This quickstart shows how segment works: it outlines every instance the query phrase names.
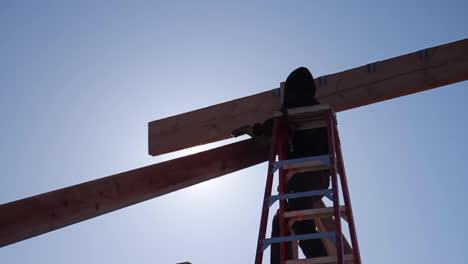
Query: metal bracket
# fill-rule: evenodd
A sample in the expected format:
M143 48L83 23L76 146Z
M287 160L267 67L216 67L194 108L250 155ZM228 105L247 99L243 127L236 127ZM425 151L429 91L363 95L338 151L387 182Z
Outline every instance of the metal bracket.
M373 73L376 72L376 63L371 63L367 65L367 68L369 73Z
M423 60L427 60L428 58L428 50L430 49L422 49L424 50L420 50L419 53L418 51L420 59Z
M320 86L324 86L327 85L327 75L319 77L319 82Z
M280 96L281 92L280 93L280 88L274 88L276 89L272 89L272 92L274 96Z

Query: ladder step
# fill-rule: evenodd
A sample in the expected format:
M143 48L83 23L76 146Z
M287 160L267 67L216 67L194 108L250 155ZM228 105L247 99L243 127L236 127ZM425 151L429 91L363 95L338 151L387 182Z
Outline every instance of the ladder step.
M328 127L328 120L327 111L331 107L328 105L315 105L313 106L309 106L290 109L287 109L288 116L288 120L289 120L294 130L303 130L324 127Z
M314 233L299 235L295 235L280 237L274 237L266 239L263 240L263 250L264 250L270 245L274 243L288 242L302 240L316 239L327 238L332 238L335 236L335 232L323 232L321 233Z
M328 127L328 122L325 120L304 120L302 121L298 121L294 122L294 129L297 130L306 130L316 128Z
M309 106L294 108L287 109L287 118L290 124L294 130L303 130L324 127L328 127L328 116L326 115L331 108L329 105L312 105L314 106ZM281 111L277 111L274 113L274 117L279 117L284 115Z
M331 106L327 104L320 104L318 105L306 106L302 107L292 108L288 108L287 111L288 115L291 116L304 115L308 115L308 116L320 114L324 111L330 110L331 108Z
M295 170L297 169L303 172L307 171L311 171L324 170L329 168L330 161L329 160L329 155L318 155L320 156L315 156L295 159L283 160L275 162L274 163L273 173L281 167L286 170Z
M298 221L311 219L316 218L322 218L329 217L334 215L334 208L332 207L326 207L324 208L318 208L310 209L295 211L289 211L284 213L284 217L287 218L291 218L290 222L291 221ZM345 219L346 220L345 214L346 210L345 206L340 206L340 209L341 217Z
M268 205L270 206L275 202L278 200L288 199L292 199L304 197L317 196L321 195L329 197L331 197L332 191L331 189L325 189L321 190L315 190L303 192L274 195L270 196Z
M323 116L323 112L331 109L331 106L327 104L321 104L317 105L307 106L302 107L290 108L286 109L287 114L289 117L292 116L301 116L310 117L319 116ZM272 115L275 117L279 117L284 115L281 111L277 111Z
M338 262L338 260L337 256L327 256L325 257L321 257L305 259L293 260L288 260L284 263L286 264L334 264ZM353 261L355 257L351 254L347 254L349 255L344 255L344 261Z
M315 171L330 169L328 164L318 160L314 160L316 161L306 161L298 163L292 164L287 164L283 166L283 169L288 170L292 170L296 169L302 171L300 172Z

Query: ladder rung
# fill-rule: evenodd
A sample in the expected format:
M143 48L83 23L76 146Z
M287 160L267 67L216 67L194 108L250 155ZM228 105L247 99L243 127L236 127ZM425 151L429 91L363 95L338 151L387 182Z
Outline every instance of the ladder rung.
M330 196L331 198L332 190L330 189L325 189L321 190L315 190L303 192L274 195L270 196L269 201L269 206L270 206L275 202L278 200L288 199L292 199L304 197L317 196L321 195L326 196Z
M294 241L303 240L315 239L328 238L332 238L335 236L335 232L325 232L321 233L313 233L300 235L296 235L280 237L274 237L266 239L263 240L263 250L264 250L270 245L274 243L278 243Z
M327 110L331 109L329 105L313 105L315 106L310 106L288 109L287 108L288 119L291 124L295 130L303 130L324 127L328 127L328 121Z
M288 115L292 116L297 115L311 115L319 113L331 109L331 106L327 104L321 104L317 105L307 106L302 107L292 108L288 108L287 111Z
M323 112L331 109L331 106L327 104L320 104L318 105L306 106L302 107L290 108L286 109L288 116L292 116L303 115L308 117L312 116L323 115ZM281 111L277 111L272 115L275 117L283 116L283 114Z
M305 209L307 210L291 211L285 212L284 215L285 218L291 218L291 220L299 221L302 220L306 220L316 218L322 218L329 217L334 215L334 208L332 207L324 207L326 208ZM342 217L346 220L346 218L344 214L346 210L345 206L340 206L340 210L341 216Z
M328 126L328 122L325 120L302 120L300 121L293 121L294 123L294 129L297 130L305 130L309 129L326 127Z
M299 163L291 164L287 164L283 166L283 169L288 170L300 169L302 173L303 172L312 171L325 170L329 168L329 165L321 161L316 160L314 161L307 161Z
M328 121L327 110L331 109L330 105L324 105L317 105L301 107L294 108L290 108L286 110L288 119L290 124L296 130L303 130L324 127L328 127ZM277 111L274 113L274 117L279 117L284 115L281 111Z
M325 257L321 257L305 259L293 260L288 260L284 263L289 264L333 264L337 263L338 259L337 256L327 256ZM354 260L354 256L351 254L347 254L349 255L344 255L344 261L350 261Z
M321 155L317 156L285 160L274 162L273 173L277 170L282 167L287 170L299 169L304 172L306 171L321 170L328 169L329 165L329 155Z

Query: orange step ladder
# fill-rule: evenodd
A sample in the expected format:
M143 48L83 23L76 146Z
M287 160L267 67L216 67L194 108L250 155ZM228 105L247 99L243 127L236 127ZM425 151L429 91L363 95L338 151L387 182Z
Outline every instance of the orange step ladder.
M272 135L268 169L256 255L255 264L261 264L264 250L274 243L280 243L280 264L313 264L336 263L340 264L349 263L360 264L361 262L352 210L337 127L335 112L327 105L310 106L288 109L284 113L280 112L276 113ZM328 134L328 144L329 154L325 155L285 160L286 139L290 130L300 130L309 129L327 126ZM296 173L310 171L325 170L329 170L331 179L331 189L318 190L296 193L286 193L286 184L289 178ZM327 250L329 256L305 259L298 259L298 240L322 239ZM316 195L325 196L333 202L333 207L325 207L321 201L311 209L296 211L286 211L286 200ZM280 237L265 238L266 233L269 209L277 200L280 204L279 214L280 232ZM307 234L297 235L291 234L289 227L296 221L315 219L318 232ZM351 241L351 247L342 234L342 226L341 219L347 220ZM271 195L274 173L279 170L279 194ZM286 259L287 242L293 242L293 259ZM343 195L344 205L340 205L339 184Z

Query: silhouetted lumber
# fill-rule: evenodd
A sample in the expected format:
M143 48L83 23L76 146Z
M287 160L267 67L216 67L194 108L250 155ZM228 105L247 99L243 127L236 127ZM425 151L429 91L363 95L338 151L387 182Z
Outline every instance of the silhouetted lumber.
M164 162L121 173L107 177L1 205L0 206L0 246L4 246L110 212L137 203L239 170L249 167L267 160L269 150L269 146L253 139L249 139L207 151Z
M468 80L468 39L454 42L363 66L337 73L316 78L318 100L323 104L329 104L337 111L341 111L382 101L430 89L458 82ZM149 123L149 154L153 156L224 139L231 137L232 131L243 126L261 122L273 116L275 111L280 108L280 96L275 96L272 91L258 94L155 121Z
M153 156L183 149L190 147L225 139L231 137L231 132L247 124L252 124L261 120L265 120L271 117L272 109L277 109L280 105L280 96L275 96L272 91L262 93L215 105L179 115L151 122L148 124L149 148L149 153Z

